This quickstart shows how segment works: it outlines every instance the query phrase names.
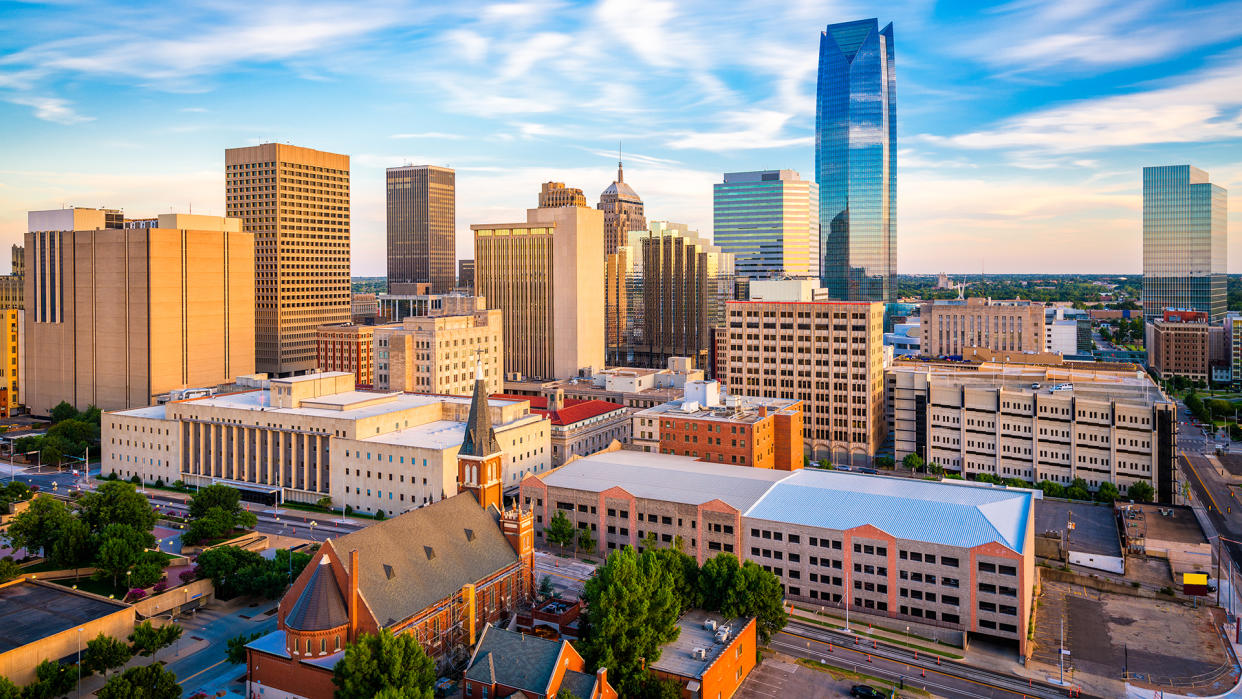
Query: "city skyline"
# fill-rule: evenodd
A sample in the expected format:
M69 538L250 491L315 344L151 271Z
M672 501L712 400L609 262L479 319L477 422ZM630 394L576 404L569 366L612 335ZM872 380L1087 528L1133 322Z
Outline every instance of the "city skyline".
M680 221L711 235L711 186L725 172L780 168L812 173L816 48L824 25L874 16L868 7L794 5L774 12L739 6L720 12L691 4L583 5L499 4L429 12L389 2L356 8L334 2L301 7L222 5L156 14L102 3L78 7L15 6L5 16L23 31L8 33L0 55L0 117L8 123L0 182L0 242L18 242L26 211L73 205L124 207L128 215L151 216L171 210L223 215L222 149L273 140L353 156L353 274L384 274L384 170L408 163L452 166L458 171L457 256L469 257L469 224L519 218L541 181L565 181L595 196L615 178L615 141L622 140L627 182L644 197L648 219ZM1158 3L1140 8L1108 2L1085 8L1073 3L1013 4L982 13L951 5L898 5L883 12L901 34L898 187L900 273L1037 271L1138 273L1141 269L1141 168L1194 162L1227 189L1242 186L1242 130L1237 124L1242 4L1222 3L1188 9ZM1234 245L1232 269L1242 269L1242 246Z

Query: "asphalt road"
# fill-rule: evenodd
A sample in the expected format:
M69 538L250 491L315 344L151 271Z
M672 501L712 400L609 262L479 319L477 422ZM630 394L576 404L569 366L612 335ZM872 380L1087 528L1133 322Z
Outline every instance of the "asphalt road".
M1204 434L1202 429L1192 424L1189 410L1178 401L1179 421L1178 445L1181 453L1177 462L1183 479L1188 483L1194 500L1201 504L1207 512L1207 516L1217 535L1225 537L1225 547L1236 566L1242 567L1242 545L1233 542L1242 539L1242 502L1235 496L1234 489L1217 474L1216 470L1206 458L1206 454L1214 453L1216 445L1229 443L1228 439L1221 440Z
M196 643L201 639L208 642L195 652L168 662L167 668L175 673L183 688L183 696L190 696L199 691L214 695L245 673L245 666L229 663L226 658L228 640L241 634L267 633L277 629L275 616L261 613L276 606L276 601L269 601L254 607L245 607L227 612L215 609L201 610L181 623L183 634L180 644Z

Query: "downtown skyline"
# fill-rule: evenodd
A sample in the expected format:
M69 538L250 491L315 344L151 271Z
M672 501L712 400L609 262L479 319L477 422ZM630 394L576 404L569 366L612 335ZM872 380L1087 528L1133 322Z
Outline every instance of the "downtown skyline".
M123 207L130 216L174 211L224 214L223 148L275 141L352 155L352 273L377 277L384 273L384 168L410 164L446 165L457 169L457 256L471 257L470 224L521 218L547 179L582 188L592 205L615 176L616 142L621 141L627 181L642 195L650 220L673 220L711 234L712 186L723 172L766 169L814 170L815 77L820 33L827 24L876 16L866 5L795 4L772 13L738 5L713 10L691 3L499 4L430 11L389 2L362 7L332 3L258 8L224 3L207 10L131 10L107 6L9 6L0 20L13 27L0 46L0 117L9 127L0 139L0 243L19 242L26 211L75 205ZM1242 187L1242 49L1242 4L1221 3L1189 9L1160 3L1142 7L1106 3L1014 3L982 14L953 5L885 7L898 35L898 269L899 273L1058 272L1138 273L1142 268L1141 167L1192 163L1227 189ZM1242 246L1235 245L1230 269L1242 269Z

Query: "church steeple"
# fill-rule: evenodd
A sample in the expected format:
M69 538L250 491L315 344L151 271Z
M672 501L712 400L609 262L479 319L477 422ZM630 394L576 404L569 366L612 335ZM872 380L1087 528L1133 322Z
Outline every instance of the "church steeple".
M466 428L465 438L459 453L461 455L484 457L500 451L498 443L490 419L487 390L480 358L476 366L476 380Z
M494 507L499 511L502 506L502 467L504 454L500 447L491 423L486 385L480 358L476 368L476 379L463 442L458 454L458 489L472 493L484 509Z

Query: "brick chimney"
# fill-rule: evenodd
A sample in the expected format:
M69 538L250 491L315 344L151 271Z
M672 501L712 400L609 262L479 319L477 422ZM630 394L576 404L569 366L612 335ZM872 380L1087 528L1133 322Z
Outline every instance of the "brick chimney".
M606 685L607 681L607 667L600 667L596 672L597 681L597 685L601 690Z
M347 596L348 612L348 639L351 643L357 639L358 619L359 579L360 574L359 563L359 554L358 549L350 550L349 584Z
M759 416L762 418L766 418L768 415L769 409L767 405L759 405Z

